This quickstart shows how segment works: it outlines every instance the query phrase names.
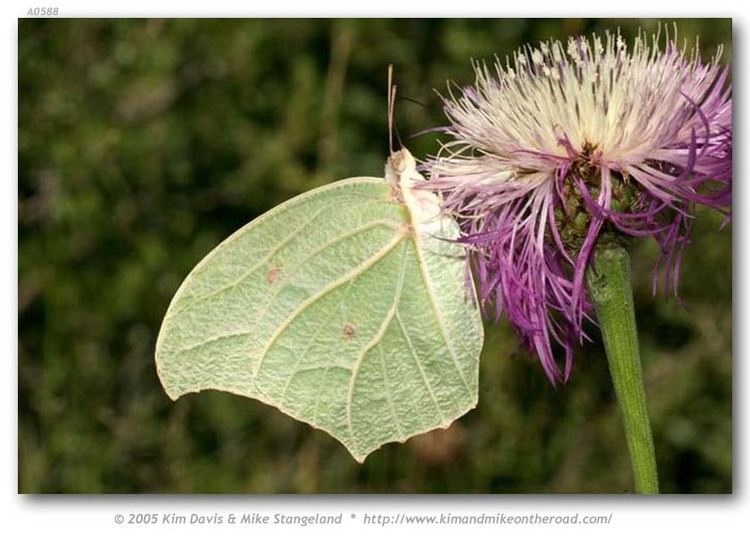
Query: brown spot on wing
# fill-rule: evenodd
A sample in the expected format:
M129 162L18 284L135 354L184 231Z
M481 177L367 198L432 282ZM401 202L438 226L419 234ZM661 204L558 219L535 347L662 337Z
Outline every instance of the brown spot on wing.
M343 330L343 334L346 339L351 339L356 333L356 327L352 324L348 322L344 324Z
M269 285L275 282L279 276L282 270L282 265L276 265L267 272L266 280Z

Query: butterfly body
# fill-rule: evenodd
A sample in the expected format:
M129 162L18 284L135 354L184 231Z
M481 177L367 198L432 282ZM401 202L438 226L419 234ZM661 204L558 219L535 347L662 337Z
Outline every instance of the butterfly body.
M419 183L424 182L425 178L417 170L416 161L408 149L404 148L391 154L386 163L385 178L387 183L398 190L398 198L408 207L413 228L419 233L438 233L440 228L440 206L438 196L432 192L418 188Z

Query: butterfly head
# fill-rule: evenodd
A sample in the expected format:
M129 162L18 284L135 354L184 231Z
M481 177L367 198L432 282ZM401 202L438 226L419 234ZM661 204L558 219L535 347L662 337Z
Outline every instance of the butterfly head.
M416 172L416 161L406 147L397 151L392 152L387 160L385 173L387 181L391 184L400 184L400 178L405 175L410 175Z

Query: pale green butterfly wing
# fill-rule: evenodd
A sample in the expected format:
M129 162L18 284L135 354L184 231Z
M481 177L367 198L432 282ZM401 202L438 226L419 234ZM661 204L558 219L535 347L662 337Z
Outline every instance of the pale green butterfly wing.
M209 388L255 398L328 433L344 444L358 462L385 443L403 440L438 427L445 427L477 404L478 356L484 335L477 307L466 297L465 254L461 245L436 237L453 238L458 233L452 220L433 217L432 228L440 233L415 232L413 215L404 203L394 198L394 189L381 178L355 178L335 182L287 201L240 229L206 256L183 282L166 313L156 347L156 368L165 390L172 399Z

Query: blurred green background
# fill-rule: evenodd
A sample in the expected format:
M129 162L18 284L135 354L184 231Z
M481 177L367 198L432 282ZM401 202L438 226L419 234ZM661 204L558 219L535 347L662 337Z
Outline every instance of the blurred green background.
M600 340L579 351L571 382L556 389L549 385L536 361L520 351L508 325L489 326L481 366L479 407L447 429L383 448L359 466L336 441L255 401L212 391L170 402L158 382L153 361L155 339L169 300L192 267L228 234L285 199L341 177L382 174L387 149L386 68L393 62L401 99L395 114L402 137L445 123L437 94L449 80L472 83L471 58L503 57L525 42L620 27L627 37L658 27L655 20L21 20L19 27L19 491L23 492L623 492L631 490L629 463ZM684 308L664 296L650 297L650 277L657 250L652 242L639 245L634 254L638 316L663 492L727 493L732 491L731 332L731 229L719 233L720 216L700 210L682 281ZM706 57L723 43L727 62L731 56L731 20L678 20L679 35L692 41L698 34ZM425 135L407 142L417 157L436 151L437 135Z

